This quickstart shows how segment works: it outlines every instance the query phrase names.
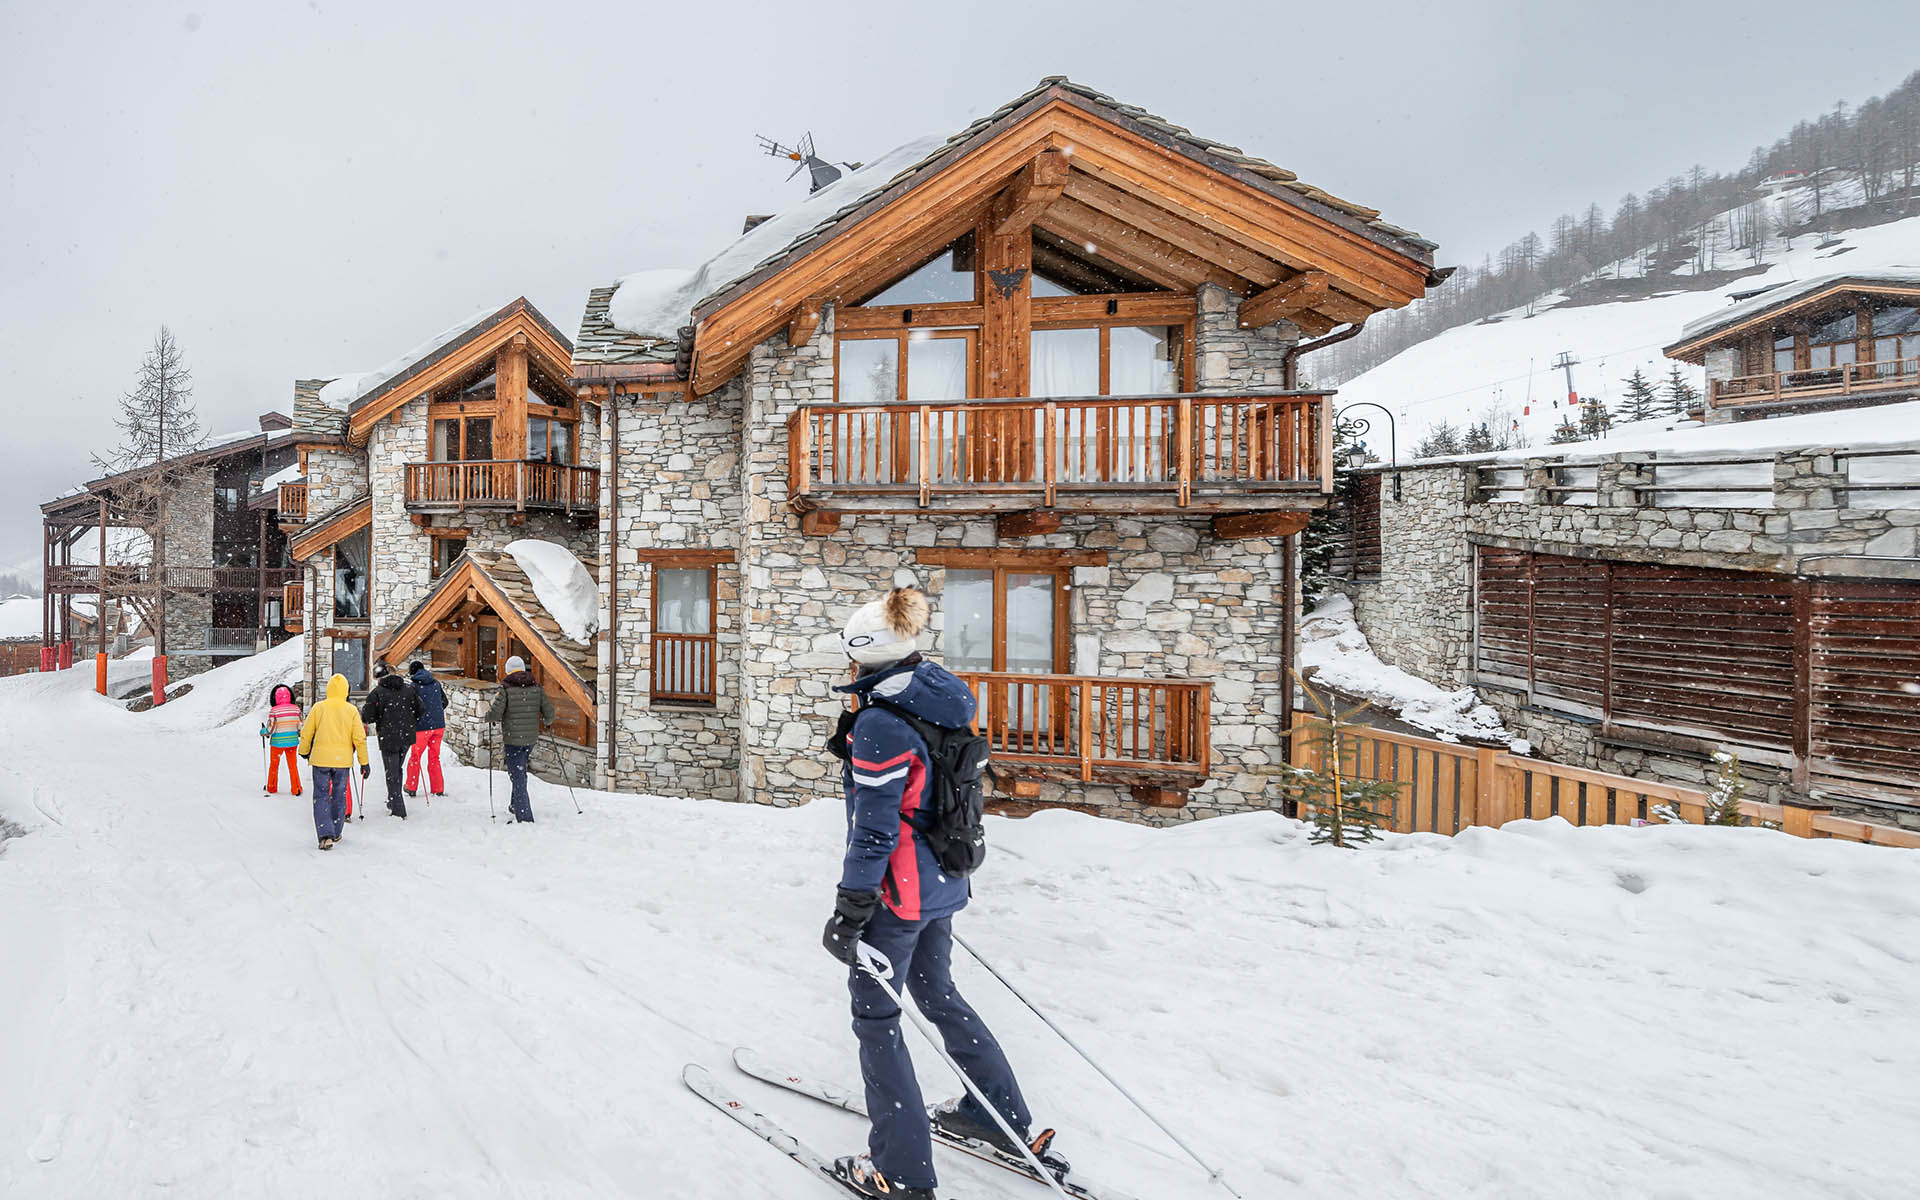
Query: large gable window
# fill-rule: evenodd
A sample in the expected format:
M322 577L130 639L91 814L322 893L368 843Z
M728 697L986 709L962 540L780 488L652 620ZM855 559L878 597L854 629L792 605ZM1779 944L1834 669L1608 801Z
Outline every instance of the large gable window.
M925 263L863 302L864 306L904 306L935 303L970 302L978 299L972 235L968 234L946 247Z

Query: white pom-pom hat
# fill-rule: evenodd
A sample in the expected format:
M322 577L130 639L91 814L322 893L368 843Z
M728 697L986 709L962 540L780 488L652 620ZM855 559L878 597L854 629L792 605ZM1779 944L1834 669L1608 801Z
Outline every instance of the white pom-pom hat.
M857 609L848 620L842 632L843 647L850 658L865 665L885 665L908 657L917 650L917 637L926 627L930 611L927 599L917 588L902 587Z

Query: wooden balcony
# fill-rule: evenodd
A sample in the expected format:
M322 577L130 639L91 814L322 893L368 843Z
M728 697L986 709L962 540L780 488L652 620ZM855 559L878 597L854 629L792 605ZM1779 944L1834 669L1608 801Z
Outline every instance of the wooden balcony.
M1046 779L1185 789L1204 783L1210 771L1210 683L1135 678L956 671L973 690L978 704L976 727L990 738L993 762L1002 773Z
M1853 397L1881 399L1905 393L1920 394L1920 357L1893 360L1858 362L1831 367L1739 377L1709 381L1711 406L1719 408L1840 401Z
M298 568L259 568L242 566L174 566L166 567L164 579L166 588L175 593L254 592L264 595L280 589L298 576ZM53 566L46 572L46 587L51 592L65 594L94 594L102 589L101 567L91 564ZM109 564L105 571L105 589L111 596L154 592L159 582L158 574L150 564Z
M291 634L302 633L304 626L304 583L297 580L283 585L282 592L282 629Z
M538 461L468 461L413 462L405 466L405 507L416 512L456 512L471 509L516 511L551 510L585 514L598 513L599 471L595 468Z
M303 480L278 485L277 505L278 523L284 526L303 524L307 520L308 508L308 484Z
M797 508L848 512L1012 513L1034 508L1121 513L1239 512L1320 507L1333 486L1331 397L1328 393L1211 394L912 403L806 405L789 417L789 494Z

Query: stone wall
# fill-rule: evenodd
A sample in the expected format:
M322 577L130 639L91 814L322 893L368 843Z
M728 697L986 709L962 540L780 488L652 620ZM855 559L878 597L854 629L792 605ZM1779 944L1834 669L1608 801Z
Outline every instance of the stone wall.
M1794 575L1920 579L1920 509L1849 507L1843 458L1834 448L1804 448L1773 454L1771 507L1735 508L1642 505L1661 465L1649 456L1625 454L1581 461L1596 467L1594 504L1554 503L1552 467L1564 464L1544 456L1527 460L1521 502L1484 504L1474 497L1474 466L1448 463L1403 470L1403 501L1381 489L1382 571L1379 580L1339 583L1354 599L1357 621L1382 659L1444 687L1473 684L1513 730L1552 761L1702 787L1713 773L1708 753L1635 743L1630 734L1603 735L1599 721L1506 686L1477 680L1473 673L1473 548L1475 544L1613 559ZM1792 790L1788 773L1757 756L1742 763L1754 799L1781 800Z
M1253 331L1238 327L1239 297L1223 288L1210 284L1200 287L1195 328L1195 391L1247 391L1284 388L1284 353L1299 340L1299 329L1286 320Z
M503 757L495 761L490 750L499 748L499 728L486 723L484 717L497 686L483 681L440 676L447 699L445 744L466 764L484 768L490 766L501 773L493 782L496 804L501 814L506 813L510 792ZM579 788L588 786L594 777L595 767L593 749L543 733L539 736L529 765L532 773L547 782ZM536 819L544 815L536 808Z
M405 468L408 463L427 461L429 455L428 399L424 394L405 403L398 411L372 427L365 456L371 501L371 583L370 610L376 641L419 603L431 584L432 540L413 521L405 506Z
M358 448L339 446L310 447L307 454L308 520L318 519L339 507L368 493L368 465L366 453Z
M204 567L213 564L212 546L215 520L214 477L212 467L198 467L182 473L177 487L166 497L164 544L163 551L167 565L174 567ZM205 593L170 592L166 600L164 617L169 679L177 679L209 670L215 663L207 648L213 621L213 598Z
M716 702L710 706L652 702L650 665L653 571L647 556L661 550L735 550L741 542L740 451L743 388L737 381L705 397L689 399L680 391L621 396L617 461L608 410L599 429L602 470L600 537L611 549L612 571L603 559L600 580L603 614L617 607L600 642L600 695L615 701L598 705L598 737L613 748L613 770L602 786L643 792L738 799L742 605L738 563L721 563L716 569ZM613 498L617 487L618 525L614 527Z

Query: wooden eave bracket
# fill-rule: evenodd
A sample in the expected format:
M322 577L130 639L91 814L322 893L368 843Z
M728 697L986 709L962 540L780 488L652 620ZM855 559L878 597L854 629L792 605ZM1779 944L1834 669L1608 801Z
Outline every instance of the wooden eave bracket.
M1061 198L1068 178L1070 163L1066 153L1057 149L1047 149L1039 152L1032 161L1022 168L1008 188L1004 212L996 221L993 232L999 235L1015 234L1031 226L1052 205Z
M805 345L812 340L820 325L826 300L817 296L806 299L796 311L788 327L788 343L790 347L797 348Z
M1222 540L1283 537L1299 533L1305 529L1310 515L1307 511L1289 510L1276 510L1216 516L1213 520L1212 529L1215 537Z
M1332 281L1327 272L1307 271L1252 296L1242 303L1239 313L1239 326L1245 329L1260 328L1316 307L1328 301Z
M1061 515L1057 512L1037 509L1003 514L996 519L997 535L1003 538L1022 538L1050 534L1058 531L1062 523Z

